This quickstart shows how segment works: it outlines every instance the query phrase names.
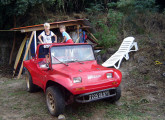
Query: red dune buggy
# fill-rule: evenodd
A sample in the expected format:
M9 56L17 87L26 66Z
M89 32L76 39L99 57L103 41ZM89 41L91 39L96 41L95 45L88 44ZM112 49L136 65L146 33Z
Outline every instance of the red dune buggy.
M75 101L81 103L91 102L102 99L106 99L112 102L119 100L121 95L121 91L120 86L122 75L120 71L112 68L107 68L97 64L94 54L93 50L92 45L88 44L61 44L54 43L52 44L45 44L50 46L49 49L49 64L48 64L43 51L45 43L38 45L35 58L23 62L24 66L27 70L26 78L27 84L27 92L35 92L38 87L42 88L46 95L46 102L48 109L52 115L57 116L63 113L66 105L71 103Z

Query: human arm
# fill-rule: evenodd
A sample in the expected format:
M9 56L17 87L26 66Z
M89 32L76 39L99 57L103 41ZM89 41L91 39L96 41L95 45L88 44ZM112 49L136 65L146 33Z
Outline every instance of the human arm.
M54 43L57 43L57 37L58 36L54 35L55 39Z
M64 43L67 38L66 37L65 35L64 38L61 43Z
M40 34L38 37L39 41L43 44L42 38L41 40L42 35Z
M54 43L57 43L57 37L51 30L51 37L52 35L55 39Z

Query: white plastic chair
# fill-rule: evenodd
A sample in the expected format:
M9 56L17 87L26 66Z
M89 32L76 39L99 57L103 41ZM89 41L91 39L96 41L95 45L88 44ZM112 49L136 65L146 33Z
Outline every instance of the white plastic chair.
M133 51L137 51L138 49L138 47L137 42L134 42L135 38L133 37L128 37L124 39L117 52L113 54L110 58L103 63L102 66L107 67L112 67L112 66L116 68L117 69L121 68L120 67L121 62L123 59L124 58L127 60L129 60L129 52Z

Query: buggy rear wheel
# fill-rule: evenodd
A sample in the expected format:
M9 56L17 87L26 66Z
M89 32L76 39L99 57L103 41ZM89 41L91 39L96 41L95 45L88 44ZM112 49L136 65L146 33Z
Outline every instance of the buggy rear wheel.
M26 83L27 91L31 93L36 91L37 90L37 86L34 84L33 83L32 78L29 72L30 71L26 71L25 77L26 81Z

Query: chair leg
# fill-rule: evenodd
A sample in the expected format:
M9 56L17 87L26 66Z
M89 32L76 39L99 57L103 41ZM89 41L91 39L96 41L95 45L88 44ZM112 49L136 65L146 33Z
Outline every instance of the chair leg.
M131 47L130 52L133 51L137 51L138 49L138 47L137 42L134 42ZM131 50L134 46L135 49Z
M127 60L129 60L129 54L128 53L124 55L124 58Z
M119 60L116 64L118 65L113 64L115 65L113 66L117 69L119 69L120 68L121 62L123 58L122 58L120 59Z
M115 65L112 66L116 68L114 69L118 69L119 68Z
M134 42L135 46L135 51L139 50L138 49L138 47L137 42Z

